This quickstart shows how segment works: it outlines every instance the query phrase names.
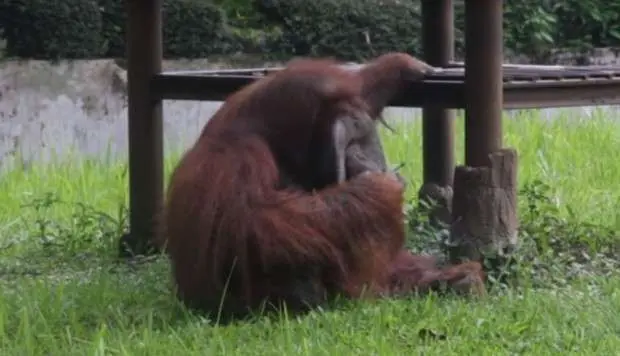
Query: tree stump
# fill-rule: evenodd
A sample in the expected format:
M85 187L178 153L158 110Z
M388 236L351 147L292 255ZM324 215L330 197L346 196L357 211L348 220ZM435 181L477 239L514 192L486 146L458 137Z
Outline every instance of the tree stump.
M513 149L503 149L489 155L489 160L487 166L477 167L457 166L454 175L454 194L452 204L452 222L448 247L449 258L453 262L468 260L484 262L487 258L498 262L503 260L516 248L517 240L518 221L517 214L517 175L518 159L517 152Z

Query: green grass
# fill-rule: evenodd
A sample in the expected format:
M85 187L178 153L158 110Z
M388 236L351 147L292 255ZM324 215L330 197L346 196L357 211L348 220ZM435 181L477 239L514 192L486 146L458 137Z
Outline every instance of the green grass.
M497 355L522 354L543 355L558 353L612 355L619 349L620 276L616 273L620 220L616 208L620 192L620 164L615 164L620 147L620 125L615 117L597 112L583 120L563 113L552 120L542 120L535 111L528 111L504 122L505 145L519 150L520 215L522 228L518 284L507 286L498 285L487 298L476 300L431 296L423 298L347 303L298 318L266 318L225 326L214 326L208 319L188 313L172 296L168 264L163 259L125 264L114 260L116 241L126 225L127 176L125 162L88 161L73 157L24 169L16 168L0 175L0 355L190 355L367 354L386 355L417 354L458 355L466 354ZM407 196L412 200L421 182L421 129L419 119L396 125L397 134L383 132L385 148L392 164L407 163L401 171L409 181ZM463 161L463 120L457 121L457 159ZM414 237L416 249L425 250L432 243L425 237ZM167 174L179 156L179 151L166 157Z

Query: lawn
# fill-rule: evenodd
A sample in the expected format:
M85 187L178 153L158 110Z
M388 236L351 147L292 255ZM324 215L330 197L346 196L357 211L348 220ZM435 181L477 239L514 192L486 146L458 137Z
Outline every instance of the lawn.
M488 297L477 300L438 296L358 303L348 302L301 317L259 317L252 321L225 326L214 325L208 318L190 314L176 302L171 291L169 268L164 258L122 264L114 259L117 239L126 226L127 179L125 162L89 161L71 157L26 169L16 168L0 175L0 355L325 355L338 354L409 355L505 355L520 354L543 355L555 353L612 355L620 348L620 277L617 272L620 218L616 208L620 193L620 164L616 162L620 148L620 116L599 111L580 117L563 112L550 119L541 117L540 111L524 111L504 121L505 145L517 148L521 159L519 168L521 240L515 281L509 285L496 284ZM392 164L406 163L401 171L409 181L407 196L411 206L421 181L421 154L420 119L392 124L398 133L382 132L387 153ZM409 243L416 250L432 250L439 232L417 227ZM457 158L462 162L463 144L463 120L457 121ZM166 156L166 173L170 171L179 156L180 148Z

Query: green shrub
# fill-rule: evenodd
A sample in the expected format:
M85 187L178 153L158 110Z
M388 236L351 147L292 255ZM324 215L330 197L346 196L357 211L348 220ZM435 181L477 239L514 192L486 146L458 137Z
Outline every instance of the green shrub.
M346 59L361 59L383 51L405 51L416 54L420 54L421 17L419 1L377 0L319 0L315 1L295 0L254 0L255 7L268 23L280 27L282 35L271 51L287 55L334 56ZM541 1L537 0L506 0L504 4L504 21L505 45L508 53L526 55L537 61L546 61L556 48L570 49L578 53L586 53L591 47L620 46L620 1L588 0ZM455 45L457 57L464 55L464 2L454 2L455 14Z
M253 0L212 0L214 4L220 8L225 12L229 22L232 26L244 29L250 27L257 28L261 26L261 15L255 11L253 4Z
M125 57L126 53L126 27L127 15L123 0L62 0L49 2L42 0L6 0L0 4L0 28L4 28L7 41L6 55L10 56L45 59L53 58ZM225 13L210 1L200 0L163 0L163 35L164 57L175 58L197 58L215 54L229 53L239 49L239 42L228 29Z
M562 43L562 46L577 50L587 50L592 47L613 46L620 46L620 1L587 0L564 0L556 2L548 6L550 12L552 12L558 19L554 35L555 42Z
M546 62L555 49L565 49L584 54L594 47L620 47L620 1L590 0L573 0L551 1L529 0L505 0L504 5L504 41L506 49L513 53L525 55L538 62ZM455 8L457 48L464 43L463 35L464 25L464 7L460 2Z
M229 53L237 49L234 37L228 28L227 19L224 11L210 1L200 0L166 0L163 6L163 36L164 56L174 58L200 58L215 54Z
M195 58L218 54L223 55L235 52L259 53L268 57L313 56L331 56L347 60L362 60L387 51L404 51L421 56L421 24L420 1L402 0L163 0L164 39L164 56L168 58ZM29 58L68 58L125 57L126 10L124 5L127 0L0 0L0 35L6 39L5 55ZM535 0L506 0L504 4L504 18L505 46L508 54L522 54L540 62L546 61L556 48L569 49L585 55L592 47L620 46L620 1L584 0L543 1ZM455 44L457 57L461 57L464 49L464 5L462 1L455 1Z
M163 32L163 46L164 56L168 58L196 58L203 57L213 54L220 54L232 52L238 48L237 42L228 28L226 16L223 10L210 1L206 0L164 0L162 8ZM102 12L103 24L103 31L107 46L107 50L103 55L107 57L122 57L126 56L125 42L127 14L124 5L124 0L98 0Z
M104 40L102 36L102 20L98 5L95 0L59 0L55 1L39 0L5 0L0 4L0 9L6 42L6 55L25 58L46 59L71 58L86 58L99 57L103 50Z
M102 35L105 40L105 46L106 50L101 56L112 58L124 58L126 54L125 47L126 38L125 40L127 16L126 8L124 5L125 0L98 0L102 19Z
M291 55L331 56L349 60L361 60L386 51L401 51L413 53L419 53L420 20L419 1L380 0L257 0L255 4L258 11L269 21L279 23L282 30L282 36L278 50Z

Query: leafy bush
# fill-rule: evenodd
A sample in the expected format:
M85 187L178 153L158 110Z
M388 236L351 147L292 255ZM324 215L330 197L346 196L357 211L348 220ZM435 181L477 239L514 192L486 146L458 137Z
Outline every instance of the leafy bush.
M557 205L550 185L539 180L527 181L519 191L519 246L507 264L498 271L490 272L487 276L493 284L521 284L529 280L533 287L546 287L565 284L572 279L585 275L603 275L617 270L619 263L617 256L620 251L619 236L613 225L603 225L586 221L575 215L563 217ZM412 198L407 207L408 238L406 243L408 248L419 253L428 253L444 257L449 233L449 228L435 226L428 220L428 211L434 205L426 206Z
M506 48L517 54L526 55L538 62L546 62L556 49L568 50L578 53L585 54L591 49L597 47L615 47L620 46L620 2L616 1L590 0L574 0L552 1L528 0L506 0L504 4L504 41ZM457 32L457 46L464 42L461 35L464 28L464 5L455 6L455 13Z
M546 61L547 57L556 49L564 49L584 54L594 47L620 46L620 3L597 0L574 0L552 1L524 0L508 0L505 5L504 24L506 46L515 52L527 55L539 61Z
M590 49L591 47L604 46L616 46L620 45L620 2L616 1L588 0L565 0L560 2L554 2L550 9L559 20L555 32L555 41L561 43L565 46L579 50Z
M126 56L125 47L125 36L127 17L127 13L124 4L124 0L98 0L99 5L103 22L102 27L102 35L105 39L105 46L106 50L102 55L105 57L117 58Z
M419 3L394 0L316 0L312 1L302 0L257 0L255 4L257 9L268 21L278 23L282 30L282 37L277 50L291 55L334 56L342 59L357 60L367 58L386 51L401 51L413 53L419 52L420 20Z
M402 50L414 53L420 53L421 15L418 2L387 0L320 0L316 1L290 0L255 0L256 8L270 24L278 24L283 33L273 52L282 52L288 55L335 56L348 59L361 59L386 50ZM511 52L526 55L538 61L546 61L556 48L567 49L583 54L593 47L620 46L620 3L597 0L574 0L552 1L526 0L506 0L504 4L504 27L506 48ZM464 54L464 39L465 15L463 2L455 2L455 46L458 57ZM240 0L245 8L246 1Z
M351 60L362 60L387 51L403 51L420 55L421 15L419 1L379 0L163 0L164 40L164 56L168 58L195 58L236 52L257 53L270 57L309 56L330 56ZM6 55L29 58L58 58L125 57L126 12L124 0L66 0L47 2L40 0L1 0L0 5L0 32L7 41ZM538 62L549 61L556 49L567 49L580 54L586 54L594 47L620 47L620 1L584 0L541 1L537 0L506 0L504 4L504 27L506 48L508 53L525 55ZM464 51L464 2L455 1L455 45L458 58Z
M164 0L162 12L163 28L163 49L165 57L176 58L180 57L187 58L199 58L214 54L228 53L238 48L237 42L228 27L226 16L223 10L210 1L200 0ZM127 14L124 5L124 0L98 0L102 13L103 23L103 31L107 46L106 57L122 57L126 56L125 42Z
M67 0L57 1L35 0L5 0L0 5L0 11L2 15L1 26L4 30L4 35L6 39L6 55L29 58L44 59L71 58L86 58L99 57L102 53L104 41L102 34L102 20L98 4L93 0Z
M253 4L253 0L212 0L215 5L216 5L224 11L231 25L237 27L244 29L249 27L256 28L261 27L261 15L255 11Z
M110 215L92 206L81 202L64 201L54 192L47 192L42 195L33 197L22 205L23 211L34 211L34 221L22 220L24 229L28 234L30 240L36 242L49 253L58 252L68 255L76 255L88 250L103 253L112 249L118 242L118 238L128 229L127 208L120 204L116 215ZM70 212L68 220L60 221L48 217L50 210L59 206L64 206Z
M4 30L7 41L6 55L27 58L70 58L125 57L125 40L127 15L123 0L66 0L49 2L42 0L7 0L0 5L1 18L0 25ZM190 58L203 57L213 54L228 53L238 48L238 42L228 29L224 12L210 1L200 0L163 0L163 29L164 53L165 57L181 57Z
M166 0L163 6L163 36L164 56L178 58L199 58L214 54L230 53L236 49L235 40L228 27L226 15L223 10L211 2L203 0Z

